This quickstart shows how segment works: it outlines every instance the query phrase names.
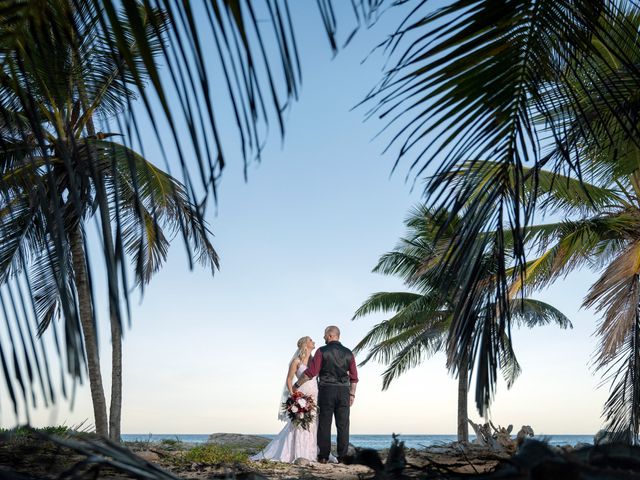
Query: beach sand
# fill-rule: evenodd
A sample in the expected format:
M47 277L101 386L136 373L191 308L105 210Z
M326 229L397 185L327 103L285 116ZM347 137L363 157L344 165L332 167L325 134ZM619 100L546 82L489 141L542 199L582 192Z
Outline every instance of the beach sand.
M162 466L181 478L199 480L215 477L224 478L232 474L238 477L245 478L253 475L274 480L297 479L350 480L373 478L376 473L374 469L364 465L322 464L315 462L305 462L301 464L288 464L269 461L249 462L245 464L227 465L210 465L194 463L186 466L177 466L164 456L170 454L154 448L150 450L136 452L137 455ZM411 449L406 451L407 468L403 472L407 477L416 478L424 476L425 472L446 469L458 473L482 473L490 470L497 465L500 459L507 459L507 455L500 456L490 455L485 451L474 454L466 453L454 448L439 447L420 451ZM382 462L386 461L385 451L380 451Z

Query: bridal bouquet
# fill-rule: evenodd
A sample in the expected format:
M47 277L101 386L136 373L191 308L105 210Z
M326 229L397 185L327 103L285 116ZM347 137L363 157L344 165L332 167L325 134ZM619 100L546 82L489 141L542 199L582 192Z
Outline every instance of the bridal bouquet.
M282 405L282 409L290 419L294 427L309 430L309 427L315 417L317 406L312 396L306 395L299 391L295 391Z

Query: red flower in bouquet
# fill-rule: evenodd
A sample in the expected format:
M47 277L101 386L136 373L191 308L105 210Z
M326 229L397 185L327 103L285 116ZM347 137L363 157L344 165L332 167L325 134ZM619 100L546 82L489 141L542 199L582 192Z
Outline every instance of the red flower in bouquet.
M282 408L291 421L294 427L309 430L309 427L315 417L317 406L312 396L306 395L299 391L295 391L282 405Z

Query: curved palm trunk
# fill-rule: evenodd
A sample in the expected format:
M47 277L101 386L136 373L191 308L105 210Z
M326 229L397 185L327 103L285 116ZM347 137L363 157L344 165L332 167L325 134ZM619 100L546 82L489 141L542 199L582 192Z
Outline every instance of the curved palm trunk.
M108 428L106 403L101 375L96 331L93 319L91 296L89 288L86 260L80 224L71 229L69 238L74 274L74 281L78 298L79 314L87 357L87 362L91 394L93 406L96 433L104 437L108 436Z
M109 414L109 429L108 434L110 439L116 442L120 442L120 433L122 401L122 332L120 319L118 315L119 298L117 274L115 271L116 265L115 252L109 215L109 208L103 199L100 203L99 212L105 249L109 258L109 265L107 265L109 290L109 304L112 352L112 369L111 400ZM98 173L98 178L95 184L97 190L104 190L103 178ZM106 192L102 191L101 199L106 198Z
M468 375L467 356L466 354L462 361L462 366L458 372L458 404L457 421L458 425L457 432L457 438L459 442L468 442L468 412L467 408L468 386Z
M110 322L112 347L111 396L109 414L108 435L110 439L116 442L120 442L121 428L122 388L122 332L120 320L117 314L119 300L117 288L112 282L114 275L109 275L109 294ZM104 200L106 196L104 191L102 191L99 197L103 200L100 206L100 216L105 249L109 258L109 263L113 268L115 264L115 252L111 235L111 226L109 220L108 206ZM84 108L89 104L84 84L80 83L78 87L81 100ZM87 133L92 136L96 135L93 119L89 118L87 122ZM104 185L101 177L98 173L96 186L97 190L103 190Z
M110 320L112 352L112 365L111 376L112 380L111 389L111 398L109 414L109 438L115 442L120 442L121 417L122 403L122 332L120 319L117 314L119 301L116 274L112 272L109 276L109 298ZM111 256L111 262L112 268L116 266L115 254L107 205L101 205L100 213L103 237L105 244L105 248Z

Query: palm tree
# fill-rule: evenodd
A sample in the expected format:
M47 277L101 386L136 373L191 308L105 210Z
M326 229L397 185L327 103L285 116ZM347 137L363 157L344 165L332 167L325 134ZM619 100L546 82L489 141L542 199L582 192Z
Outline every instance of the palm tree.
M95 216L99 222L105 256L126 275L125 261L131 257L136 284L140 286L148 282L165 260L171 237L181 230L197 260L214 270L219 262L210 241L210 233L199 211L191 201L184 186L127 146L109 140L113 133L95 132L94 118L107 118L130 101L133 93L128 87L130 73L125 62L115 60L99 31L87 25L85 30L72 30L56 44L57 50L42 52L29 50L36 42L24 44L30 55L20 60L23 67L4 83L1 93L4 105L12 105L11 116L5 116L0 124L3 148L0 152L0 232L4 240L0 249L0 281L4 284L21 272L29 282L40 333L60 318L65 322L71 373L79 376L83 349L86 356L97 433L119 441L121 401L121 319L118 314L121 301L121 288L117 281L108 284L112 335L112 395L109 421L101 377L86 232L87 221ZM21 93L26 87L31 92L29 102L36 104L40 117L40 131L25 132L30 111L23 108ZM146 15L147 33L156 52L161 48L161 39L155 34L165 15L140 8ZM37 74L45 61L57 60L55 71L49 68L47 82L43 83ZM84 12L70 8L67 13L77 16L98 15L90 6ZM81 325L82 343L73 333L77 330L76 317ZM110 272L109 280L117 279L117 272ZM33 35L52 34L38 30Z
M459 225L460 219L451 219L445 228L441 228L448 214L420 206L411 212L406 222L408 234L393 251L382 256L373 272L402 277L407 285L415 288L419 292L379 292L372 295L354 314L354 319L378 312L392 313L392 317L375 325L355 347L355 353L369 349L369 353L361 363L362 366L371 360L377 360L388 366L383 375L383 390L387 389L394 379L436 353L444 350L455 312L455 305L464 299L465 291L458 289L444 295L437 285L442 279L443 273L438 267L450 241ZM571 327L571 323L560 311L541 301L525 298L511 298L510 303L515 325L531 327L555 323L562 328ZM458 379L458 412L457 427L458 441L468 441L468 424L467 403L470 366L469 361L470 355L464 355L456 367ZM501 334L499 360L509 389L521 371L513 350L509 336ZM482 269L487 277L494 275L496 269L492 257L487 254ZM484 311L477 311L477 321L479 325L490 319Z

